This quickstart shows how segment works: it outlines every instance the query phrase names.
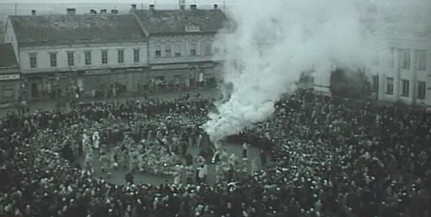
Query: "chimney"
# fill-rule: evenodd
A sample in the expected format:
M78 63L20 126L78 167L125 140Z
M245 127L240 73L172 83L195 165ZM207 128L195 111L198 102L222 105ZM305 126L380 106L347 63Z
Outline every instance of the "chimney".
M190 4L190 9L194 10L197 9L197 5L196 4L192 4L191 6Z
M36 15L36 10L31 10L31 14L34 15Z
M107 12L107 10L105 9L101 9L100 12L102 14L106 14Z
M90 12L90 14L97 14L97 11L93 9L91 9Z
M118 14L118 10L114 9L112 9L111 12L111 14Z
M67 15L75 15L76 13L76 9L74 8L67 8Z
M214 4L214 9L217 10L218 9L218 5L216 4Z
M155 9L155 5L154 4L150 4L149 6L150 10L154 10Z
M179 0L180 11L181 10L185 10L186 6L186 0Z
M132 4L131 6L131 10L129 11L135 11L137 9L137 5L136 4Z

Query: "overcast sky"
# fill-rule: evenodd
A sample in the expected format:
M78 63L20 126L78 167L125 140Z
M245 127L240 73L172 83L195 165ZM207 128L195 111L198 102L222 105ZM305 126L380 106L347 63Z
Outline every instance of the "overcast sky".
M150 4L150 2L155 1L157 5L158 4L178 4L178 0L36 0L38 1L30 0L0 0L0 3L42 3L40 4L47 3L60 3L58 4L65 3L135 3L139 4L143 3L146 4ZM222 3L225 1L226 3L230 2L234 2L236 0L186 0L186 4L196 3L197 4L205 4Z

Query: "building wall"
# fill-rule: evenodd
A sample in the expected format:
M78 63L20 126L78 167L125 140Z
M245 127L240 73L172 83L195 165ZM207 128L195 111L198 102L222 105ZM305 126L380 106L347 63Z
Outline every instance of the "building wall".
M145 83L148 78L148 70L144 69L148 66L147 47L147 42L135 42L133 43L88 44L90 45L79 44L68 46L50 46L26 47L20 49L21 68L28 92L28 98L47 98L55 96L56 91L61 91L61 97L65 97L70 89L78 87L83 95L93 95L95 90L106 89L116 84L124 86L127 91L136 91L141 83ZM30 55L37 55L37 68L31 68L30 63ZM74 66L68 66L68 52L73 52L74 58ZM51 68L51 53L56 53L57 61L57 66ZM102 51L108 51L108 60L107 64L102 64ZM118 57L118 50L124 50L124 62L119 64ZM85 52L91 51L91 64L87 65L85 61ZM139 62L134 62L134 50L139 48Z
M162 36L152 36L149 40L149 64L165 64L172 63L189 62L210 61L215 60L213 55L216 51L216 48L213 47L214 35L212 34L186 34L182 35ZM196 55L191 55L191 45L196 43ZM181 56L175 56L176 48L179 44ZM171 50L171 55L169 56L166 51L167 46L170 46ZM156 56L156 51L159 47L161 52L160 57ZM206 46L209 46L210 51L208 54Z
M148 62L147 53L147 44L144 42L139 42L137 43L124 43L102 44L95 44L87 45L79 44L68 46L35 47L29 47L21 48L19 55L21 70L23 74L29 73L66 71L95 69L116 68L139 67L147 66ZM56 53L57 57L57 67L51 67L50 62L50 53ZM37 68L31 68L30 66L30 55L37 55ZM74 66L68 66L68 59L67 52L74 52ZM86 66L85 62L85 51L91 51L91 64ZM102 53L105 49L108 53L108 64L102 64ZM118 50L124 50L124 63L118 63ZM139 49L140 53L139 62L134 62L134 49Z
M211 79L215 78L218 82L222 74L222 67L216 62L220 62L219 55L214 55L219 52L217 48L213 46L214 38L214 34L185 34L183 35L157 36L153 36L149 39L148 48L149 53L150 75L153 82L160 82L160 80L168 84L176 84L183 85L186 87L199 85L200 80L204 79L204 83ZM196 44L196 54L192 56L191 52L192 44ZM166 50L170 48L170 55ZM179 52L180 56L175 55ZM159 51L159 55L157 55L157 51Z
M378 72L373 75L379 78L378 84L377 99L392 102L399 101L408 104L426 105L431 107L431 44L429 39L387 39L387 47L388 49L381 51ZM425 99L418 99L418 81L426 82ZM419 58L418 51L425 51L426 53L425 70L419 70ZM409 69L403 68L404 56L404 51L408 51L410 55L410 65ZM408 80L409 82L408 95L403 95L403 80ZM389 83L387 78L393 78L393 93L391 94L387 91Z

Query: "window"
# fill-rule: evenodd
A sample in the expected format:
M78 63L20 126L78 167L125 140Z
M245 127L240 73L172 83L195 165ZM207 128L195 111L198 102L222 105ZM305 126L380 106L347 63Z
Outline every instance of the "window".
M372 86L373 84L372 89L374 92L378 92L379 84L379 79L378 75L375 75L371 78L373 79L372 83L373 81Z
M56 67L57 65L57 53L50 53L50 66L52 67Z
M211 55L211 44L212 43L209 42L205 43L205 55Z
M175 55L176 57L180 57L181 55L181 44L176 44L175 47Z
M408 97L409 95L409 80L407 80L403 79L402 82L402 89L401 96Z
M183 78L183 76L181 75L175 75L175 83L178 84L182 82Z
M161 46L160 45L156 45L155 48L155 57L161 57Z
M215 48L214 51L215 54L219 54L220 50L219 48Z
M118 63L124 63L124 50L118 50Z
M134 62L139 62L140 56L140 50L138 49L134 49Z
M386 80L386 94L391 95L393 94L394 84L394 79L390 77L387 77Z
M100 53L102 54L101 58L102 64L107 64L108 62L108 51L104 50Z
M7 86L3 86L3 98L13 98L14 96L14 90L12 85L8 85L4 84Z
M31 53L30 56L30 60L29 58L30 62L30 68L37 68L37 54L35 53Z
M404 69L410 69L410 63L411 65L410 61L411 62L410 50L401 50L401 59L402 57L401 64L401 68Z
M160 85L164 83L164 76L156 76L155 79L155 83L156 85Z
M199 25L195 24L190 24L185 26L185 31L188 32L199 32L200 30L200 29Z
M193 42L190 46L190 55L192 56L196 56L196 53L197 45L194 43Z
M167 57L171 57L171 46L172 45L168 44L166 45L165 46L165 56Z
M425 99L426 91L426 82L422 81L418 81L417 84L417 99L423 99L421 100Z
M68 67L69 66L74 66L74 52L67 52Z
M92 60L91 55L91 51L85 51L85 64L87 65L91 65Z
M389 67L393 68L395 63L395 50L396 49L392 48L390 50L390 57L388 65L389 63Z
M417 57L416 68L419 70L426 70L427 66L427 51L425 50L420 50L418 51L417 52Z

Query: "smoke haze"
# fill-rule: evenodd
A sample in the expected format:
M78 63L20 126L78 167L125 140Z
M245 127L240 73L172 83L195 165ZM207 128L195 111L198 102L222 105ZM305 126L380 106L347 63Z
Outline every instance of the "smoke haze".
M354 0L331 0L327 1L315 0L293 0L285 1L275 0L257 1L241 0L240 3L232 6L228 17L235 22L236 29L230 33L219 33L219 39L214 45L223 47L226 51L226 57L229 61L225 66L224 83L233 83L233 90L229 99L218 105L218 113L210 114L210 119L203 127L207 132L214 143L227 136L238 133L246 127L254 123L264 120L274 112L274 104L283 93L295 90L295 83L299 78L302 72L312 71L317 80L322 76L328 77L334 66L355 69L371 63L376 57L376 42L370 38L371 31L361 21L360 13Z

